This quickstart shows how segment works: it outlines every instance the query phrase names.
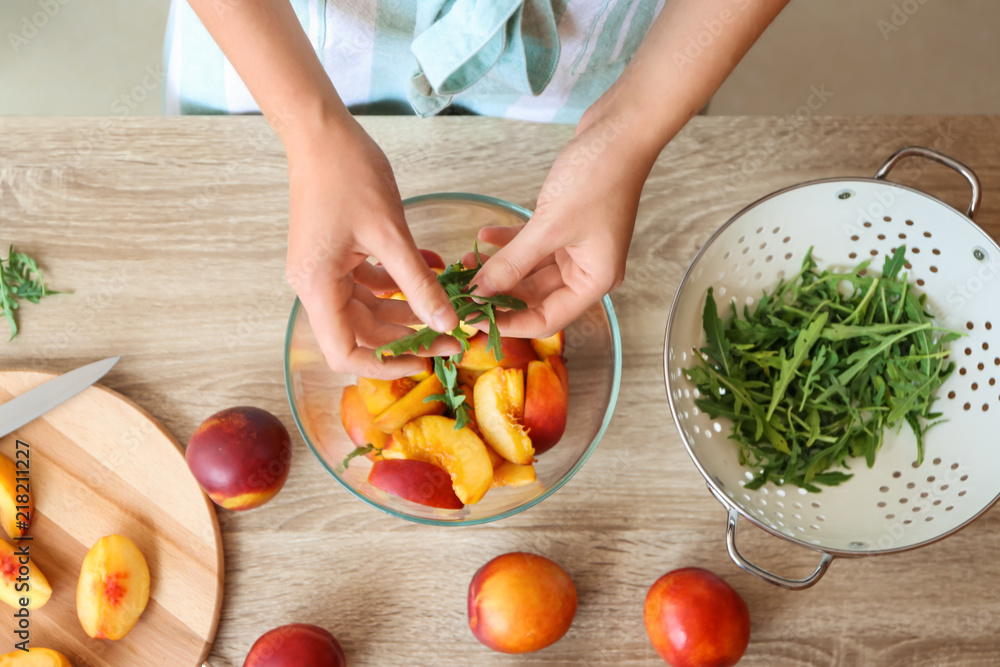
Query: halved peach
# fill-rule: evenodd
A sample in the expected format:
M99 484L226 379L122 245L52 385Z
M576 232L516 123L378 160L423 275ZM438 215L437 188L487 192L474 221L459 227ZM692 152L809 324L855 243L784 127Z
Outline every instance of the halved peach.
M535 451L529 436L521 422L525 403L524 373L520 368L505 369L497 367L483 374L475 384L474 395L478 425L485 441L505 459L514 463L525 465L532 462Z
M493 350L487 350L489 336L483 332L479 332L469 339L469 349L464 351L459 367L473 371L485 371L498 366L502 368L519 368L524 369L529 361L538 359L529 341L525 339L501 337L501 350L502 358L497 361Z
M144 556L135 544L128 538L121 535L109 535L99 539L84 558L78 583L76 603L78 617L85 632L92 638L118 640L125 636L137 622L148 602L150 586L150 573Z
M15 548L5 541L0 540L0 601L18 609L22 607L21 602L24 597L28 602L26 608L32 611L41 607L51 598L52 589L46 578L30 558L30 546L24 543Z
M359 377L358 384L359 393L367 410L373 415L377 415L405 396L418 384L416 380L404 377L394 380L387 380Z
M494 469L494 477L492 485L493 488L502 487L515 487L525 485L536 481L536 474L533 464L520 465L507 461L503 461L499 466Z
M340 414L343 425L352 442L357 446L362 447L370 443L377 450L384 449L389 440L389 435L376 428L373 423L374 417L367 409L357 386L351 385L343 389L340 407ZM374 461L377 457L376 450L367 454L368 458Z
M454 491L450 475L443 469L433 464L419 460L399 459L401 460L379 460L374 463L368 477L368 483L388 493L419 504L444 509L460 509L464 506Z
M455 420L441 416L429 415L410 420L393 434L393 438L401 447L407 458L424 461L442 468L449 473L455 493L464 504L477 503L490 487L493 479L493 469L485 444L470 428L455 429Z
M16 541L22 537L27 529L26 516L29 520L33 513L33 500L27 476L23 478L19 488L15 463L5 456L0 455L0 519L3 529L10 538Z
M444 389L437 375L432 375L419 383L403 397L398 400L376 416L373 422L376 427L386 433L392 433L413 419L428 415L440 415L446 411L446 405L440 400L424 401L431 396L443 393Z
M15 650L0 656L0 667L73 667L68 659L62 654L52 649L35 647L30 647L26 650Z
M523 423L529 434L536 453L540 454L548 450L562 438L567 422L568 398L562 382L550 363L538 361L529 362L526 381L524 414Z
M564 331L561 330L553 335L545 338L535 339L531 339L531 345L534 350L540 359L544 359L550 356L561 356L564 350L565 336Z

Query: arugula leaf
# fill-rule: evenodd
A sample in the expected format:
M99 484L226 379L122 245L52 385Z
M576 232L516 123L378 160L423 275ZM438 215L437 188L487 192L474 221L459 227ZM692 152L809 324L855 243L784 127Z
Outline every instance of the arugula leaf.
M948 360L948 344L964 334L936 327L926 309L926 296L915 293L905 272L905 248L899 248L885 260L881 277L860 275L869 265L866 260L847 273L819 271L809 249L797 274L764 293L753 310L745 306L741 315L731 301L729 324L720 319L711 287L708 291L702 318L707 345L695 354L696 364L684 372L701 393L695 404L711 418L728 418L732 424L729 437L737 445L740 463L758 470L746 488L758 488L768 482L797 485L810 492L847 481L852 475L836 468L849 468L852 458L863 458L868 466L873 465L886 429L908 424L916 436L918 463L923 461L925 433L941 421L932 409L936 393L955 367Z
M701 350L719 365L724 373L729 374L729 342L725 335L725 328L721 319L718 314L718 309L713 294L713 288L709 286L703 311L703 326L707 336L708 347Z
M22 298L37 305L42 297L60 293L48 289L36 261L26 254L15 251L12 244L9 248L8 257L0 260L0 305L11 332L10 341L19 333L14 311L19 307L18 299Z
M365 445L357 447L348 454L343 461L344 468L349 469L349 462L353 459L359 456L363 456L370 452L374 451L376 454L380 454L382 450L380 448L376 448L373 444L369 443Z

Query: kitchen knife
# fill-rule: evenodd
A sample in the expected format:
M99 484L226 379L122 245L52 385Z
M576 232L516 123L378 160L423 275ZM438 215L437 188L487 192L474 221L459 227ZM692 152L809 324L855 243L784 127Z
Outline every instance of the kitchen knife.
M66 401L101 379L121 358L116 356L81 367L52 379L33 389L0 405L0 438L21 427Z

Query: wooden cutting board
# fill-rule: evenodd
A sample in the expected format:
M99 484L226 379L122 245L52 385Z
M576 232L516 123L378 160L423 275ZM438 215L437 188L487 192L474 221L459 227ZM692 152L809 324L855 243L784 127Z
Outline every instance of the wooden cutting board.
M209 652L220 614L223 574L223 549L214 507L191 476L178 443L146 412L114 391L96 385L13 433L0 439L0 453L14 459L17 438L29 444L30 482L35 504L30 531L30 556L50 582L54 593L46 606L30 613L30 645L60 650L76 666L142 667L148 665L179 667L200 665ZM143 553L151 570L150 601L144 613L129 635L118 641L91 639L85 634L77 618L75 603L77 581L85 554L100 537L117 532L132 539ZM0 371L0 404L51 379L52 374L30 371ZM4 651L11 650L13 621L7 609L1 626L8 627L2 646Z

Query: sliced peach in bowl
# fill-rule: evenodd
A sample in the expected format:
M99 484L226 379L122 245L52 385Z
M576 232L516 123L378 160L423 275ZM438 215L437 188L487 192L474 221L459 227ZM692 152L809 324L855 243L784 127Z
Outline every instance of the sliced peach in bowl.
M566 427L568 410L568 397L559 376L548 362L534 361L529 363L526 382L523 424L529 434L536 453L541 454L555 445L562 437Z
M30 557L31 548L24 543L16 547L0 539L0 600L16 609L21 608L22 597L27 600L26 608L32 611L41 607L51 598L52 590L48 581ZM23 589L27 584L27 590Z
M524 410L524 372L520 369L504 369L497 367L485 373L477 380L474 391L477 421L484 440L499 454L508 461L523 465L531 463L535 452L532 442L521 421Z
M531 345L537 355L541 359L551 356L562 356L565 345L565 332L561 330L553 335L545 338L535 339L531 339Z
M459 363L460 368L472 371L486 371L498 366L504 368L526 368L529 361L539 359L529 341L524 339L501 337L501 350L502 358L498 361L492 349L487 349L489 337L485 332L478 332L469 339L469 349L465 350Z
M569 378L565 360L560 356L551 356L544 359L553 369L559 377L568 398L569 390Z
M526 485L536 481L536 474L533 464L521 465L507 461L503 461L500 465L494 468L494 477L492 485L493 488L506 487L516 487Z
M135 544L127 537L120 535L109 535L98 540L85 557L78 582L76 604L78 617L85 632L92 638L117 640L123 638L135 625L148 603L150 588L150 573L144 556Z
M340 415L344 428L352 442L360 447L370 444L375 448L368 454L368 458L374 461L377 456L376 452L385 448L389 440L390 436L374 426L374 416L366 409L357 386L350 385L344 388L340 404Z
M426 461L406 459L376 461L369 472L368 481L373 486L394 495L418 504L445 509L461 509L464 505L455 493L450 475L443 469Z
M425 461L442 468L449 473L455 493L464 505L478 502L490 487L493 479L493 467L485 444L469 427L455 430L456 420L441 416L429 415L409 421L393 434L393 439L401 446L406 458Z
M416 385L410 392L377 415L373 422L376 427L386 433L392 433L411 420L428 415L439 415L445 412L446 407L443 402L436 400L428 400L432 395L441 394L444 390L440 380L434 374Z
M373 415L377 415L405 396L420 382L412 378L406 377L395 380L384 380L360 377L357 383L360 396L367 410Z

